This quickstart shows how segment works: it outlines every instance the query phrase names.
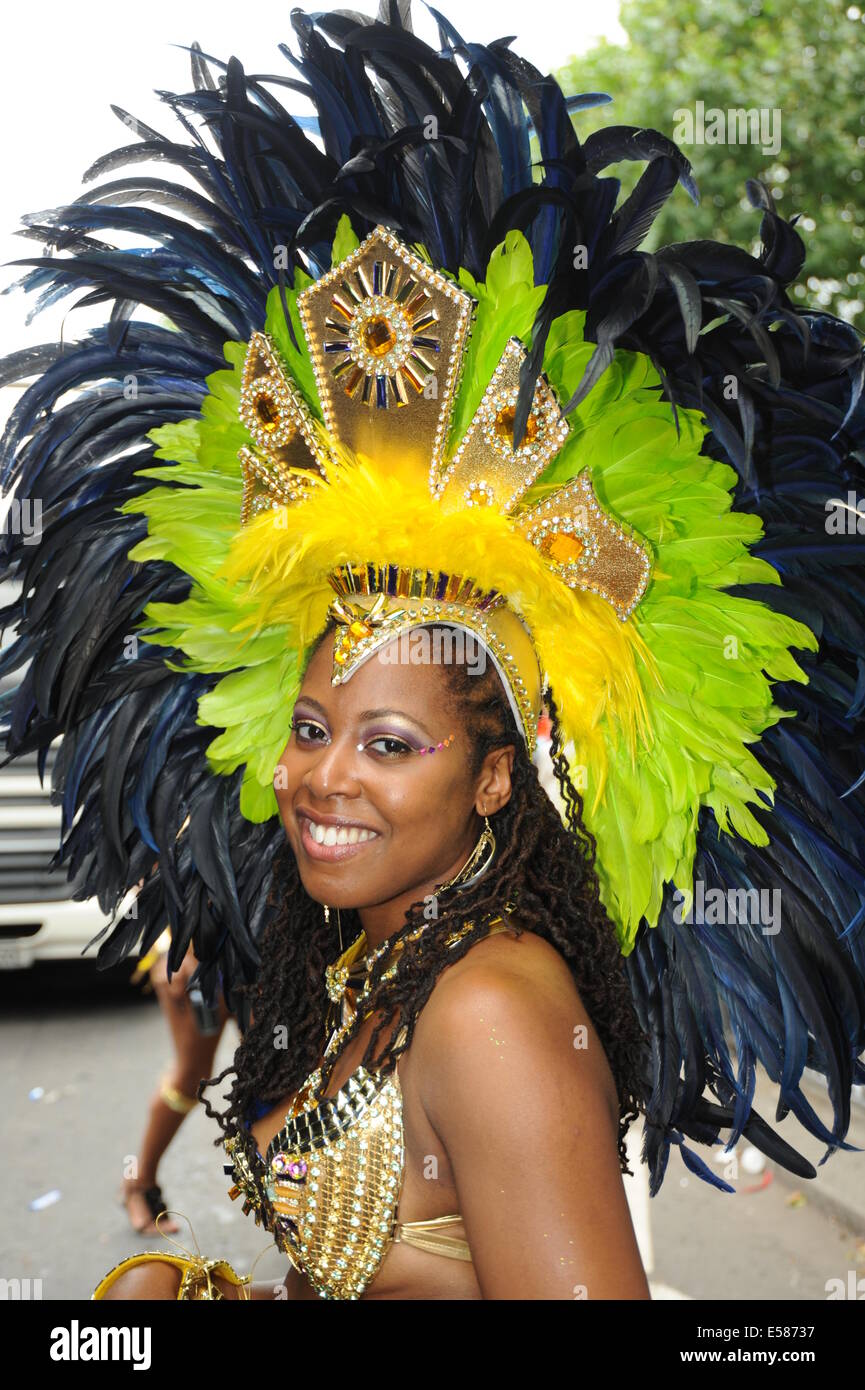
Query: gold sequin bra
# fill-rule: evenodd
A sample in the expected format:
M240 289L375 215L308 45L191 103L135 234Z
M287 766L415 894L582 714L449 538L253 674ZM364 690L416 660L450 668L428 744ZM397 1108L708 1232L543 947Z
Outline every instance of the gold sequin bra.
M383 1079L360 1065L337 1094L292 1115L270 1143L259 1173L253 1170L238 1135L223 1141L231 1162L225 1166L234 1181L230 1197L244 1196L243 1210L273 1234L276 1244L323 1298L356 1300L374 1279L392 1243L401 1241L429 1252L470 1261L468 1242L448 1234L446 1227L461 1220L459 1213L425 1221L401 1222L396 1219L404 1177L405 1158L401 1090L397 1067ZM509 929L500 919L490 925L490 934ZM396 1042L404 1041L405 1028Z

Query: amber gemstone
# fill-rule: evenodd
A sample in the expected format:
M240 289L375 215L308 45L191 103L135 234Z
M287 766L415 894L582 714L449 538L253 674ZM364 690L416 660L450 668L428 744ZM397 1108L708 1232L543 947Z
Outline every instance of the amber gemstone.
M276 429L279 423L279 411L273 398L268 395L260 395L256 401L256 412L262 426L268 433Z
M513 430L515 414L515 406L511 405L499 409L496 414L494 422L494 430L498 437L509 442L513 441ZM536 413L532 412L528 417L523 443L530 444L535 440L539 427Z
M373 630L365 623L359 620L354 620L349 627L349 634L355 641L370 636Z
M583 541L572 534L565 532L554 532L544 537L540 544L541 552L555 562L563 565L577 562L583 554L585 547Z
M373 356L378 357L384 356L396 345L397 339L396 334L389 320L381 316L374 316L369 319L363 328L363 341L366 348Z

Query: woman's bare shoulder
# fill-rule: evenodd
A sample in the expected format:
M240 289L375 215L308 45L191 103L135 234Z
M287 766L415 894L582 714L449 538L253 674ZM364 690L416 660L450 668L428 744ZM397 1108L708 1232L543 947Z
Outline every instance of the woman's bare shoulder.
M491 1084L495 1084L495 1061L505 1047L518 1046L539 1072L579 1085L587 1085L604 1096L611 1115L618 1116L618 1097L610 1068L567 961L553 944L520 923L520 933L502 932L483 938L439 977L417 1023L413 1042L424 1090L432 1094L438 1082L455 1066L465 1066L469 1059L480 1060L479 1081L489 1063Z
M560 994L572 1004L579 1003L579 995L569 966L556 946L534 931L514 912L504 919L509 929L495 931L475 942L462 957L442 973L430 997L427 1011L432 1006L431 1018L453 1006L451 996L458 996L462 1000L467 992L488 986L527 983Z

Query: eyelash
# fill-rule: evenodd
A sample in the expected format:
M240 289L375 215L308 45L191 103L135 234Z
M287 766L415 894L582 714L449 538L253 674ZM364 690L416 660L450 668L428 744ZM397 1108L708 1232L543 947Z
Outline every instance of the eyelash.
M398 745L396 752L383 753L376 755L384 760L395 760L405 754L413 753L415 750L409 745L395 736L381 735L371 741L365 746L370 747L375 743L383 742ZM297 734L298 730L304 727L320 729L322 727L307 719L292 719L291 728ZM303 744L316 741L297 738L298 743Z

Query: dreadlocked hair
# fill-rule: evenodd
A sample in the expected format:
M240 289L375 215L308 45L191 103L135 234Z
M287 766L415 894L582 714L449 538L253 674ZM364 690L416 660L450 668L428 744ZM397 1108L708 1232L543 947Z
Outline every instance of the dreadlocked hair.
M551 759L565 810L566 824L544 788L515 724L500 680L491 662L480 675L460 660L443 663L456 716L472 734L471 771L476 775L488 753L507 744L514 745L510 800L490 819L496 841L495 859L476 885L464 891L439 890L436 919L430 922L428 900L412 903L402 928L389 939L392 946L402 942L394 976L381 979L394 962L390 950L378 958L370 972L370 1008L378 1017L361 1063L386 1075L410 1045L417 1020L441 972L487 934L489 922L508 903L517 903L519 923L511 923L518 936L526 927L553 945L566 961L610 1064L619 1099L618 1153L622 1172L629 1173L625 1146L628 1127L645 1109L645 1072L648 1043L637 1017L614 927L601 902L595 864L595 840L582 821L582 798L571 781L554 700L546 694L552 724ZM322 1061L328 1002L324 988L325 968L335 957L333 925L324 922L321 904L309 897L301 882L294 854L287 840L273 858L274 883L267 903L275 909L260 940L261 966L253 991L252 1020L229 1067L198 1087L207 1114L218 1122L224 1135L238 1139L254 1169L260 1162L249 1128L257 1103L268 1109L295 1093L318 1066L322 1076L312 1095L322 1097L336 1061L362 1024L361 1009L332 1055ZM234 1073L224 1112L215 1111L201 1093ZM361 921L355 909L340 909L346 944L360 933ZM454 946L445 944L452 932L471 923L470 929ZM308 660L334 628L330 623L309 653ZM379 1038L386 1027L389 1039L378 1053ZM414 941L408 938L418 927L426 928Z

